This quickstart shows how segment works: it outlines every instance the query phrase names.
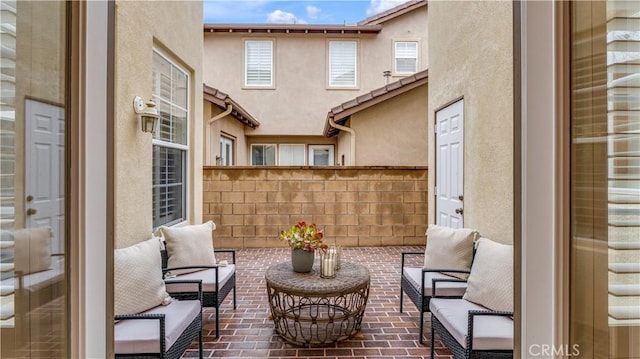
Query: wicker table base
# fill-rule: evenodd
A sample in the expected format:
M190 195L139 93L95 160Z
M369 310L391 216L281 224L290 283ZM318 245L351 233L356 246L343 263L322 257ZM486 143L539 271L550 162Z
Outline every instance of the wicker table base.
M360 330L362 320L369 292L370 276L367 268L357 264L346 262L341 263L341 269L337 271L336 277L331 279L324 279L320 277L317 265L308 273L294 273L290 261L273 265L267 270L266 279L270 308L276 331L285 341L298 345L319 345L328 344L350 338Z

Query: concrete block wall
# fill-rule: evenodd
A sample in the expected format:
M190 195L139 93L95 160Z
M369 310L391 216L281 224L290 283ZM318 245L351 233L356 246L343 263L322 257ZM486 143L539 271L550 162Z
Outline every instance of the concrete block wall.
M299 221L315 223L324 230L326 242L346 246L424 245L427 222L427 169L423 167L227 167L212 166L203 168L203 221L213 220L218 225L213 237L216 248L278 247L287 246L278 239L279 233Z

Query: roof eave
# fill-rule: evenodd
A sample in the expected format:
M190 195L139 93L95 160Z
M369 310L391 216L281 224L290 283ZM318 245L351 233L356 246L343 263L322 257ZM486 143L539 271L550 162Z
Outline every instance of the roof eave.
M419 8L427 5L427 0L419 0L409 4L406 3L378 14L370 17L359 22L358 21L358 25L378 25L382 23L407 13Z
M204 84L203 87L203 99L210 102L225 111L228 107L227 105L231 105L232 110L229 115L233 117L244 125L251 128L256 128L260 126L260 123L247 111L234 100L225 93Z
M366 94L361 95L353 99L333 108L328 112L323 133L326 137L332 137L338 135L340 130L335 128L330 125L329 120L331 117L337 123L342 124L348 120L351 115L390 99L428 83L428 69L415 74L410 77L401 79L395 82L374 90ZM388 92L384 92L379 95L372 95L373 93L380 92L380 89L391 88ZM365 101L358 103L357 99L367 99ZM413 81L408 79L414 77Z
M296 24L205 24L203 28L204 33L249 33L300 34L378 34L382 29L382 25L318 25Z

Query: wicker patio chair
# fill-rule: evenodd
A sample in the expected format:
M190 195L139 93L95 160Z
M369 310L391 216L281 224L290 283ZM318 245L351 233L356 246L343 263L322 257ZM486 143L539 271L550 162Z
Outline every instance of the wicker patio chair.
M406 293L420 313L420 334L419 343L424 343L423 335L424 331L424 313L429 311L429 303L437 285L442 297L455 298L461 298L466 291L466 280L455 277L469 274L474 251L473 243L477 235L476 231L469 229L452 229L439 226L431 225L427 231L428 241L426 251L431 251L429 245L430 241L433 247L437 247L437 253L431 253L442 258L434 264L441 266L436 268L416 267L406 266L408 256L423 256L426 252L409 251L401 253L401 277L400 300L400 312L403 312L404 293ZM448 257L454 257L464 250L468 252L467 261L457 262L453 259L447 264ZM441 244L455 237L456 243L454 247L442 249ZM455 248L455 253L447 253Z
M216 338L219 338L219 308L229 293L233 290L233 309L236 310L236 263L235 249L217 249L213 251L216 253L230 253L232 258L231 262L224 267L218 264L210 266L195 266L167 267L168 257L166 249L161 250L162 260L162 267L163 277L168 272L183 269L198 269L198 271L178 275L174 277L175 279L202 280L202 302L204 307L211 307L215 308L216 320ZM194 299L199 295L187 286L180 284L172 284L167 281L167 291L170 292L172 297L182 300Z
M141 313L119 315L115 315L114 336L115 358L156 358L169 359L180 358L198 336L199 358L203 358L202 333L202 281L192 280L178 281L174 280L164 282L167 283L187 285L194 287L197 283L196 300L174 301L166 305L161 305Z
M431 358L434 357L435 337L436 333L452 353L455 359L487 358L488 359L513 358L513 337L514 333L513 316L513 246L500 244L482 237L479 242L464 296L459 299L441 298L439 287L435 288L429 306L431 314Z

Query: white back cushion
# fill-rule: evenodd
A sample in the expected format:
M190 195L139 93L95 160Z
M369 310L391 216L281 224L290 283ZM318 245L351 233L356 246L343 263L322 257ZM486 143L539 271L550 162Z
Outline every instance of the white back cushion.
M15 271L22 271L24 275L46 270L50 268L51 264L51 243L52 233L50 227L41 227L37 228L29 228L16 230L14 233L14 253Z
M424 259L424 269L445 269L468 270L470 269L473 256L473 244L478 232L469 228L454 229L447 227L431 224L428 228L426 234L427 238L427 242ZM465 273L456 273L448 272L449 275L460 278L465 279L469 276Z
M513 246L498 243L482 237L478 242L476 253L468 280L467 289L463 298L467 300L483 306L492 310L501 311L513 312Z
M160 231L165 241L168 258L167 267L194 266L211 266L216 264L213 242L213 230L215 230L215 225L213 221L209 221L199 225L188 225L180 227L160 227ZM193 272L201 269L185 269L172 271L169 275L175 275Z
M132 246L115 250L114 259L114 278L115 314L137 314L160 305L171 302L162 277L160 246L159 238L152 238Z

